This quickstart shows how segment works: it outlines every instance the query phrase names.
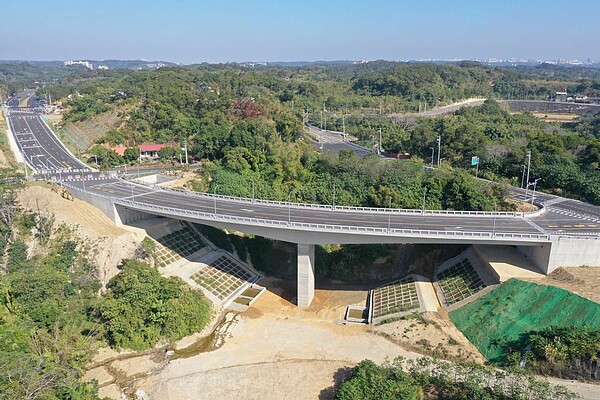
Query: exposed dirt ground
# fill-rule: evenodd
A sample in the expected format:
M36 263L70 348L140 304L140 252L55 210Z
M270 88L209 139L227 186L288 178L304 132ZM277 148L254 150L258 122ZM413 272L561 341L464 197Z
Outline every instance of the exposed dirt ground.
M413 350L420 353L447 359L455 359L466 360L479 363L484 363L485 359L474 345L443 315L436 312L426 312L415 318L409 318L373 327L373 332L384 336L397 343L404 348Z
M568 114L548 113L532 113L535 117L545 122L571 122L575 119L579 117L577 114Z
M204 399L227 398L268 399L298 399L331 398L333 391L332 386L344 376L353 365L365 358L370 358L378 362L401 355L408 358L418 357L416 353L409 352L383 337L368 333L368 326L335 324L335 318L341 320L345 305L365 298L365 294L343 291L317 291L314 303L309 309L298 308L289 301L291 284L282 280L270 279L259 282L269 288L246 313L238 315L224 335L224 345L215 350L172 361L159 373L136 382L135 387L143 389L151 399Z
M482 362L481 356L452 325L448 320L436 313L426 313L421 323L416 320L399 321L376 327L361 325L344 325L342 319L347 304L364 304L367 292L358 290L317 290L312 305L307 309L298 308L292 302L295 296L295 282L269 278L259 282L268 289L246 312L239 314L231 313L217 326L216 334L208 335L211 345L207 346L204 340L210 328L201 335L195 335L196 345L177 351L170 362L165 362L164 350L143 353L133 357L129 354L120 355L111 351L103 351L96 359L96 368L85 377L98 379L101 387L100 394L117 398L119 387L128 387L127 391L130 395L140 388L151 399L205 399L224 398L279 399L283 396L289 399L330 399L336 387L355 364L366 358L379 362L401 356L411 359L420 355L407 349L414 349L427 354L436 346L439 354L450 357L463 355L469 359ZM192 340L185 340L185 346L189 346ZM113 357L111 362L102 361Z
M100 280L104 284L118 272L117 266L123 258L131 258L143 239L144 235L119 228L99 210L91 205L78 199L70 200L62 197L52 189L51 185L43 183L29 184L27 188L20 193L19 201L23 208L37 212L50 213L55 214L55 228L63 224L74 230L75 234L84 240L79 251L88 251L92 258L99 265Z
M544 278L538 279L523 279L525 280L541 284L556 286L565 289L595 302L600 303L600 267L574 267L570 268L559 268Z
M196 179L199 177L195 171L177 171L177 176L178 176L177 180L172 181L161 184L161 186L176 188L186 188L190 180Z

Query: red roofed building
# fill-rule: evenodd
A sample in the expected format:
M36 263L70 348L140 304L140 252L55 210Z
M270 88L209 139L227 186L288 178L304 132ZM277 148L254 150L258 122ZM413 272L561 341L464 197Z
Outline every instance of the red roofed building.
M154 159L158 158L158 151L163 148L169 146L166 144L144 144L139 146L140 152L140 159L147 158Z
M122 147L118 146L120 147L114 147L110 149L117 153L120 157L124 156L125 150L128 148L126 147Z

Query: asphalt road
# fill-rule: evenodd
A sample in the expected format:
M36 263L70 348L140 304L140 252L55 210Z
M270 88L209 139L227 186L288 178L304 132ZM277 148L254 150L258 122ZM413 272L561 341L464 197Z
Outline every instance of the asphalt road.
M471 217L443 215L411 215L381 212L351 211L329 208L319 209L282 205L265 204L240 201L162 190L115 179L96 182L71 182L72 185L101 194L148 204L157 205L207 213L232 215L243 217L265 219L287 222L296 222L380 228L450 231L542 234L542 232L523 218L515 217L495 217L487 216Z
M348 140L348 137L344 137L343 132L324 130L309 125L308 127L311 133L317 138L317 142L312 143L314 147L321 151L330 151L338 153L342 150L349 150L355 152L359 158L363 158L374 153L370 150L357 145Z
M38 171L79 170L90 170L87 166L72 156L65 147L44 122L41 116L33 109L16 109L8 108L8 119L9 127L25 160ZM38 104L34 99L33 104Z

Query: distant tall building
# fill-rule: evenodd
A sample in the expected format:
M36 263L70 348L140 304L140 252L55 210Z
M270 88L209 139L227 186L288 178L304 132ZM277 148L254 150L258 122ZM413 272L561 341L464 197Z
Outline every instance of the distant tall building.
M93 70L93 64L87 61L76 61L68 60L70 61L65 61L64 64L66 66L78 65L82 65L91 70Z

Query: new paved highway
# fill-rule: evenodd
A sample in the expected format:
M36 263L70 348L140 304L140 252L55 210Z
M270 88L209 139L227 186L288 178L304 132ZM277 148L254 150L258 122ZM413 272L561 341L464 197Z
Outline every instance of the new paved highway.
M87 166L71 154L54 134L41 117L34 109L17 109L9 108L7 112L8 116L8 124L19 149L25 160L35 169L39 171L43 171L56 172L60 170L90 170Z

